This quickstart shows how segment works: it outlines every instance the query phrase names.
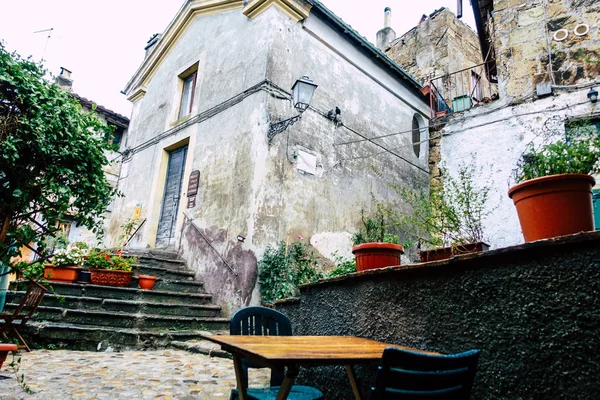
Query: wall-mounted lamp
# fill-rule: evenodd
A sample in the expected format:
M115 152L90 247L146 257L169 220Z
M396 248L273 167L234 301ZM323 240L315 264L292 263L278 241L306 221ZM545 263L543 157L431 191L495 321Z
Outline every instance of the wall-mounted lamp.
M589 99L591 103L596 103L598 99L598 90L597 92L594 88L590 88L590 90L587 94L587 96Z
M244 242L246 238L244 236L240 235L239 236L238 234L237 239L240 242Z
M298 110L299 114L295 116L282 121L270 124L268 134L267 136L269 145L271 144L273 138L278 134L286 130L291 125L300 120L302 114L310 105L314 92L318 86L306 76L303 76L295 82L292 88L292 96L295 110Z

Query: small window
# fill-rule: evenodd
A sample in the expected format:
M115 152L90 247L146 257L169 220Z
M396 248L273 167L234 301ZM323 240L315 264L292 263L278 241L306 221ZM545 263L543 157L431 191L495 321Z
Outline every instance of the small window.
M420 157L421 134L418 120L416 115L414 115L412 121L412 137L413 149L416 156L416 157Z
M179 114L179 118L182 118L190 114L192 110L192 106L194 98L197 74L196 71L182 78L183 82L183 86Z

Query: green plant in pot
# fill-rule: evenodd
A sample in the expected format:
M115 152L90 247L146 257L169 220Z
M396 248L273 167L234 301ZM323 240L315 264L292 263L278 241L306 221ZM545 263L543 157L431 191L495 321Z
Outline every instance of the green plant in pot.
M515 203L525 242L528 242L594 230L592 191L595 181L591 174L597 174L600 170L600 136L596 131L576 130L574 133L548 144L538 146L530 144L520 158L514 173L514 178L517 184L509 189L508 195Z
M442 167L443 183L431 187L429 191L419 187L414 190L398 182L393 182L389 184L402 202L407 205L408 210L402 210L382 204L379 205L380 211L386 216L388 223L407 238L405 246L417 245L421 262L440 260L460 254L488 250L489 246L484 242L483 220L493 211L487 207L490 187L485 185L478 187L475 183L477 179L476 168L472 165L459 165L456 177L451 175Z
M59 282L74 282L77 280L79 272L82 268L81 266L83 263L86 252L79 243L74 243L65 248L59 249L54 252L52 256L52 264L45 264L44 278L50 281Z
M352 252L355 256L356 264L356 270L361 271L399 265L401 264L401 256L404 252L402 246L398 244L399 240L398 236L388 231L388 224L386 224L384 215L379 209L374 217L366 217L363 210L361 213L361 219L362 227L357 233L353 235L353 245Z
M91 280L93 284L100 285L125 287L131 284L133 272L132 271L134 263L137 261L137 257L125 257L120 254L112 255L105 251L100 250L88 259L88 265L90 266Z

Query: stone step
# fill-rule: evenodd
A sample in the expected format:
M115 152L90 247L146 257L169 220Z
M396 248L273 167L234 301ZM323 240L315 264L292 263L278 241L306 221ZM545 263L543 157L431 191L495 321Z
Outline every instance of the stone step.
M71 296L103 298L144 301L156 303L170 303L200 305L209 304L212 300L212 296L207 294L194 292L189 291L190 286L195 290L199 290L197 286L191 285L184 283L182 286L188 291L182 291L160 290L157 281L157 289L149 290L143 290L132 287L127 288L85 284L76 284L51 282L49 292L66 296ZM15 290L24 291L27 285L27 281L13 281L10 285L10 290ZM201 285L196 282L195 285Z
M76 325L54 322L29 321L22 331L29 345L38 348L66 348L74 350L93 351L102 351L111 350L115 351L157 349L169 346L171 342L176 341L200 340L202 335L207 335L208 331L186 330L140 329L105 327L90 325Z
M133 265L133 270L135 275L149 275L156 276L159 278L169 280L180 280L187 281L194 280L195 273L193 272L182 269L180 270L164 268L165 267L154 266L147 264L143 264L139 263Z
M180 260L180 257L178 253L179 252L160 249L131 249L127 248L122 251L124 255L141 257L150 258L164 259L171 260Z
M133 314L122 312L70 309L59 307L51 307L42 305L36 310L36 321L44 321L59 322L74 325L83 325L100 326L124 328L147 329L190 330L222 330L228 327L229 321L227 318L213 317L193 317L166 315L148 314ZM17 304L6 304L4 308L8 311L13 311Z
M136 300L106 299L94 297L76 296L63 296L50 293L46 293L41 305L48 307L56 307L68 309L90 310L119 312L164 315L175 315L193 317L216 317L220 316L220 307L212 304L201 305L161 303ZM6 301L6 311L14 309L21 299L25 292L13 292L7 292Z

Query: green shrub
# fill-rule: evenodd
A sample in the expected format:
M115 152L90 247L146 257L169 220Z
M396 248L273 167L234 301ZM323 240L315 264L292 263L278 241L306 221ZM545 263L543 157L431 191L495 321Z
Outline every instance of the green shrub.
M322 278L323 276L319 269L313 253L309 246L299 242L294 243L288 247L283 241L276 247L267 247L262 259L259 263L259 271L260 291L262 300L266 302L273 302L276 300L297 296L299 293L299 285L310 283Z

